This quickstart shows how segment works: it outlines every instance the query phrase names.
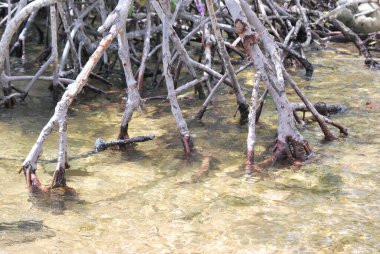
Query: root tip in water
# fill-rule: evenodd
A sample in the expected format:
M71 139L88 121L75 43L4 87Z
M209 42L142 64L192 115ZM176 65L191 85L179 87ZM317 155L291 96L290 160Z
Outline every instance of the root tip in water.
M265 170L258 166L254 165L248 165L248 163L245 167L245 173L248 174L253 174L251 173L256 172L262 174L266 174L267 172Z

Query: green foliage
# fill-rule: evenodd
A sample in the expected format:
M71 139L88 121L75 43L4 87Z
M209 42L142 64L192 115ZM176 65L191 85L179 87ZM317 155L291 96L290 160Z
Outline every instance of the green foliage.
M130 8L128 13L128 17L130 17L134 11L135 9L135 7L133 3Z
M177 0L170 0L170 3L171 11L174 11L176 7L177 4Z

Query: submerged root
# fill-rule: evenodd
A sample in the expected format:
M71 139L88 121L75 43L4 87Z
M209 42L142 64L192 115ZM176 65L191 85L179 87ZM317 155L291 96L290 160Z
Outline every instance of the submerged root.
M238 107L240 114L240 118L239 123L242 125L246 124L248 122L249 110L249 106L246 104L241 103L241 104L238 105Z
M182 136L182 141L184 148L185 155L186 159L189 159L191 154L192 149L193 151L193 145L194 147L192 140L191 141L190 136L184 136L183 138Z
M66 162L64 167L60 167L54 172L51 185L48 187L44 186L41 182L37 176L36 172L36 168L32 167L31 163L29 163L19 169L19 173L24 172L26 182L28 189L32 192L37 192L39 191L43 193L47 193L48 192L52 189L62 187L67 187L66 182L65 173L65 169L67 169L71 166L67 163Z
M36 174L36 168L33 168L32 164L30 163L28 163L20 169L18 173L24 172L25 177L28 189L32 192L32 191L37 189L41 191L42 192L48 192L48 188L41 184L41 183Z
M58 215L63 213L67 208L67 204L71 202L81 202L79 195L73 188L65 186L67 187L61 187L52 189L50 186L45 193L36 188L31 191L29 201L36 207L40 209L47 209L54 214Z
M210 156L206 156L204 157L203 157L201 166L199 172L196 173L191 176L191 179L193 183L199 182L202 178L207 176L210 170L211 163L211 159Z
M275 146L273 150L274 154L272 160L272 166L277 165L298 165L309 158L312 153L312 150L310 146L306 141L302 142L296 140L290 137L286 137L286 142L283 142L277 139Z
M261 167L257 165L249 164L247 163L245 166L245 173L248 174L253 174L251 173L256 172L262 174L266 174L267 172Z
M245 164L245 172L246 174L250 174L254 172L261 173L266 173L260 166L256 165L254 165L254 151L251 151L247 150L247 160Z
M51 186L51 188L66 187L65 169L66 168L60 167L59 169L54 172L53 178Z

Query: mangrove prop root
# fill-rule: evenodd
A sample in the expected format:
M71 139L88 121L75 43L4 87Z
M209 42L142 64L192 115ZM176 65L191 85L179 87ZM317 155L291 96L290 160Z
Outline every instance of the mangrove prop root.
M193 144L191 140L190 136L185 136L183 137L182 138L182 142L184 147L185 155L186 159L189 159L190 158L191 152L193 149Z
M308 159L312 154L312 150L310 146L306 141L300 142L290 137L287 137L286 142L284 142L277 140L273 150L274 153L272 162L272 166L275 166L276 164L285 165L292 165L296 162L302 162Z
M34 169L33 168L31 164L24 165L26 166L21 167L18 173L24 172L25 177L27 186L30 191L32 191L34 187L35 188L36 188L43 192L47 192L48 190L48 188L42 185L38 178L36 174L36 170Z
M262 168L257 165L254 165L254 151L247 150L247 160L245 166L245 172L248 174L253 173L251 172L265 173L265 172Z
M51 187L54 188L62 187L66 187L65 169L60 167L59 169L54 172Z
M207 176L210 170L211 160L210 156L204 156L202 160L202 163L199 172L191 176L192 182L199 182L201 178Z
M42 153L43 143L57 125L65 127L68 108L86 85L89 77L97 79L108 85L107 77L114 73L124 75L128 96L117 141L97 140L97 152L114 145L124 146L129 143L146 141L151 139L128 138L128 125L135 111L139 110L142 102L139 91L144 91L145 78L153 76L151 82L165 82L168 100L182 140L186 157L190 156L192 145L189 130L176 95L194 86L200 88L205 82L210 92L196 118L201 119L210 102L219 103L213 99L222 83L232 87L236 99L237 109L240 113L240 124L246 124L249 117L259 119L266 94L270 95L276 105L279 118L278 140L273 161L302 161L313 152L294 123L294 111L310 111L318 122L327 139L336 139L326 124L334 126L343 134L347 136L347 129L324 116L343 111L342 107L320 103L312 104L292 80L284 67L284 60L289 57L297 59L305 67L308 77L312 77L313 67L304 54L313 40L325 41L330 35L337 34L336 30L355 43L369 65L374 66L378 65L366 47L372 39L362 39L341 22L322 13L321 1L287 1L282 5L272 0L258 1L234 0L217 1L205 0L206 8L191 8L191 1L179 2L173 14L169 1L159 0L148 0L143 8L130 8L134 2L130 0L108 1L100 0L78 7L75 1L52 0L12 1L14 13L0 12L0 27L3 31L0 42L0 87L4 95L0 100L0 106L11 106L15 99L25 98L37 80L52 81L56 90L64 84L67 88L57 106L53 116L45 126L31 151L23 163L29 185L39 182L35 173L38 157ZM10 60L10 44L14 38L21 39L22 52L21 57L25 57L28 41L27 30L34 19L36 24L46 19L49 12L39 10L50 6L51 18L46 30L46 53L37 72L30 76L15 76L10 71L14 64ZM240 83L233 65L233 55L226 50L226 46L241 56L246 56L249 61L254 60L255 71L261 73L261 78L257 83L257 88L264 92L259 100L253 100L258 106L254 115L242 91L249 89ZM53 178L53 186L65 186L66 150L66 128L62 128L59 162ZM287 99L288 88L284 83L289 83L305 104L293 104ZM193 49L195 44L189 45L190 40L200 42L205 48L205 64L193 60L204 53ZM30 80L16 93L12 93L12 82ZM254 144L247 154L247 168L253 168ZM177 68L173 82L173 69L176 63L187 68L188 76ZM63 51L59 48L62 38L66 43ZM104 94L101 90L89 86L93 91ZM317 20L318 26L311 26L311 20ZM100 23L101 27L96 31L93 25ZM318 23L323 19L328 19L326 23ZM252 120L251 133L255 131ZM41 76L49 70L50 75ZM114 10L108 11L117 3ZM101 67L97 62L102 59ZM197 77L203 71L203 77ZM160 97L149 97L153 100ZM7 19L7 25L2 29ZM153 64L156 68L150 69Z
M98 152L103 151L112 146L118 146L125 145L138 142L145 142L151 140L152 140L156 137L152 135L150 136L139 136L127 139L121 139L113 141L106 141L100 138L97 138L95 144L95 148L96 152Z

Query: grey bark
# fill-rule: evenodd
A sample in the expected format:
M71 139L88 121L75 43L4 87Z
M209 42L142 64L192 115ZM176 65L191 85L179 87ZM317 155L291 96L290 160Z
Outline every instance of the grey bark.
M210 0L206 0L208 10L211 21L213 31L216 38L217 43L219 51L220 52L222 61L232 82L232 87L233 87L240 113L240 123L243 124L247 122L249 111L248 105L244 96L241 90L240 84L239 84L234 70L224 44L224 41L219 29L217 28L216 17L212 1Z

